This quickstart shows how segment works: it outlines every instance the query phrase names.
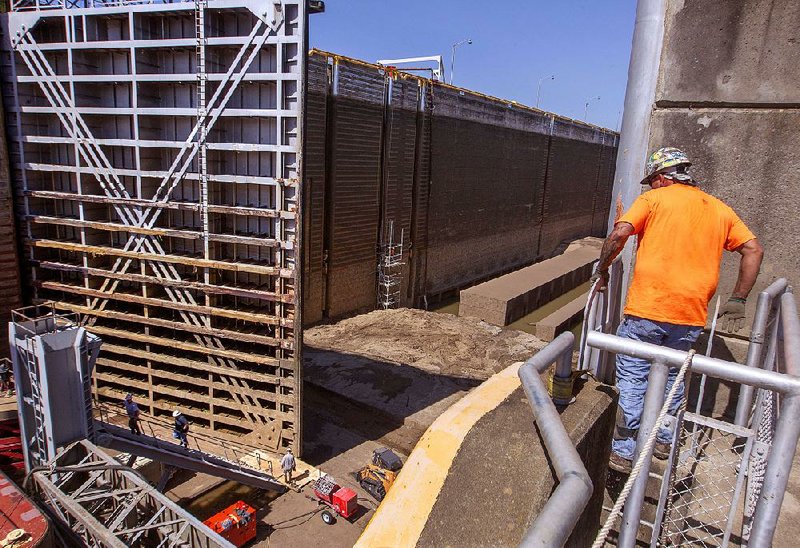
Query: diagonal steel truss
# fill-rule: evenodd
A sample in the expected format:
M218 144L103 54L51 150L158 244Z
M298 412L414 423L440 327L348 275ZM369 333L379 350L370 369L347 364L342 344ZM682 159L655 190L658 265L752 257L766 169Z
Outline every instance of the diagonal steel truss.
M116 257L110 269L92 269L85 258L96 246L60 243L35 238L28 232L32 255L37 248L69 249L85 254L82 267L51 261L40 261L41 265L63 271L81 271L85 276L103 276L102 284L95 288L84 282L85 307L70 307L87 315L87 324L100 332L104 328L96 324L100 317L127 320L132 316L106 309L123 282L138 281L145 283L150 276L164 291L181 321L181 325L156 319L150 321L153 325L180 329L189 333L197 344L187 349L207 349L208 362L215 372L238 369L237 360L241 352L228 350L217 332L242 340L267 344L275 348L275 359L261 358L257 363L280 364L294 353L291 318L285 305L294 301L293 288L285 282L294 279L293 258L284 256L283 249L294 247L285 237L284 220L293 216L280 211L265 217L275 219L277 239L265 243L277 248L273 265L242 265L213 259L209 247L210 240L207 159L207 136L219 119L264 45L270 43L281 49L279 33L284 24L285 5L267 3L208 101L205 96L207 83L205 65L207 0L195 1L197 73L197 120L150 199L142 200L131 195L76 105L73 89L68 90L27 26L13 40L13 48L28 70L73 143L77 154L97 182L128 236L123 247L99 250ZM159 220L172 204L173 192L193 170L197 171L200 189L201 238L203 245L202 259L184 260L167 252L161 242ZM219 379L251 428L274 421L244 374L219 374ZM214 309L207 291L204 302L199 302L190 290L196 288L220 294L239 294L275 302L275 319ZM275 293L213 285L209 271L215 268L269 275L276 278ZM275 337L221 331L212 324L212 316L243 318L268 325L268 333L274 331ZM182 263L202 268L203 281L199 284L183 278L175 265ZM274 181L276 209L285 203L282 177ZM137 264L146 265L148 273L135 274L128 272ZM288 381L275 374L272 381L279 387ZM48 222L69 226L69 220L54 218ZM267 400L278 402L280 397L266 394ZM43 282L53 288L59 288L59 283ZM109 230L110 223L96 223ZM27 218L35 217L26 211Z
M33 75L38 76L38 82L64 126L75 141L86 163L94 168L95 177L107 195L114 198L130 198L129 194L78 111L72 99L57 79L54 71L30 34L26 33L20 40L17 49ZM269 36L269 30L260 18L210 102L211 117L203 112L151 200L155 202L167 202L174 189L182 180L194 159L205 145L205 135L214 124L258 52ZM133 208L115 204L114 208L125 225L140 228L152 228L163 210L156 208ZM167 255L157 238L148 235L132 234L123 250L137 253L143 248L150 254ZM156 277L180 283L180 275L172 264L149 260L148 264ZM231 391L231 395L243 406L247 420L251 422L265 422L263 415L249 410L260 407L257 400ZM187 291L176 288L168 288L167 293L173 302L196 305L194 297ZM210 328L210 318L187 312L180 312L185 323ZM200 345L224 349L223 343L217 338L194 335ZM134 261L130 258L123 262L120 258L115 263L111 272L124 274ZM107 278L99 291L113 293L120 281ZM109 301L95 298L90 305L90 309L103 310ZM224 382L249 388L245 380L223 377ZM216 360L220 366L236 367L232 360ZM249 54L242 65L241 60L249 49ZM204 231L207 243L207 224ZM234 67L241 64L237 72Z
M150 485L132 469L120 465L90 442L83 439L62 450L48 465L33 471L31 478L37 497L57 519L57 525L67 528L66 533L87 546L110 547L141 546L187 546L204 548L233 546Z

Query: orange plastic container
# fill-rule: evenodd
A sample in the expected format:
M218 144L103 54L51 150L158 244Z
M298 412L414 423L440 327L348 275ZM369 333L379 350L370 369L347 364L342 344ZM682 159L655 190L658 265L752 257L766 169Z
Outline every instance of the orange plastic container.
M242 546L256 537L256 528L255 509L248 505L242 501L238 501L234 504L203 522L208 527L228 541L238 547Z

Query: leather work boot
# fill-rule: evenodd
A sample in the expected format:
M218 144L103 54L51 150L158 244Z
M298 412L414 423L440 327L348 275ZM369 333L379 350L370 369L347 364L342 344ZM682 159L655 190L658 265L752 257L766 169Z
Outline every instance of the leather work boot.
M657 440L654 445L653 454L657 459L662 460L668 460L671 448L671 443L661 442Z
M632 470L632 461L621 456L611 451L608 465L610 469L611 469L622 474L630 474Z

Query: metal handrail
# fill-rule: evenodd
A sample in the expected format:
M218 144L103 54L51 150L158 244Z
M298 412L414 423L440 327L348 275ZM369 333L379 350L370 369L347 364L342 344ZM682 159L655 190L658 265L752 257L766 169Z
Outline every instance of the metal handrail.
M590 371L596 379L607 384L613 384L614 368L608 356L586 346L586 336L589 331L611 332L616 330L620 314L620 292L622 280L622 264L620 260L615 260L609 268L609 276L608 287L602 291L598 289L598 282L593 283L584 310L584 319L579 347L578 365L580 369Z
M800 421L796 420L800 413L800 337L800 319L798 319L796 302L792 293L786 291L780 298L780 325L783 337L783 349L786 374L700 355L695 355L691 366L694 372L756 388L769 390L782 394L777 425L769 454L763 486L753 521L750 539L751 546L771 546L800 433ZM587 333L587 345L605 352L626 355L662 363L674 367L679 366L686 359L687 352L594 331ZM623 529L630 528L624 538L635 540L639 522L623 522ZM640 507L643 503L643 490L639 496L630 496L625 506ZM645 467L642 473L646 480L649 468ZM649 422L642 416L642 424ZM621 545L633 545L621 541Z
M750 342L745 364L750 367L759 367L761 361L766 328L772 307L773 301L777 302L779 307L781 301L777 298L788 289L788 281L784 278L779 278L759 293L756 310L749 338ZM753 404L753 390L751 386L742 385L740 388L734 423L740 426L745 426L749 419Z
M96 8L117 7L129 5L151 4L169 4L189 2L193 0L12 0L11 5L11 11L34 11L64 9Z
M570 332L564 332L520 366L519 375L541 436L556 473L559 484L527 531L521 546L546 546L559 547L564 545L575 526L591 496L593 489L592 481L560 418L559 414L540 376L552 363L557 362L557 375L563 376L571 367L571 357L575 336Z

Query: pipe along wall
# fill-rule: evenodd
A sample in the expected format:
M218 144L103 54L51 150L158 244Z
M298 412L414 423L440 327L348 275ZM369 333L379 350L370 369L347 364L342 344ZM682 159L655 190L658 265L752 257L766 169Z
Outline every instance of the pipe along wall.
M305 149L304 204L303 318L305 325L370 310L377 306L377 269L382 235L393 222L395 240L403 230L404 239L400 305L422 308L429 299L551 256L562 242L587 236L604 236L610 206L618 133L513 103L313 49L308 60Z

